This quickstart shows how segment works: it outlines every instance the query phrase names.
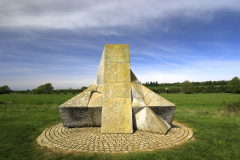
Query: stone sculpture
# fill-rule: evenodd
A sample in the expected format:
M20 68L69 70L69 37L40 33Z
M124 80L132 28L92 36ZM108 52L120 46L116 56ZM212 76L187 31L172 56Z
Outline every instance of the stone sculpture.
M144 131L155 132L163 134L166 134L171 127L175 109L175 105L152 91L141 84L130 68L130 58L129 45L125 44L106 44L104 48L98 69L95 83L83 92L74 97L61 105L59 107L60 114L63 122L64 127L101 127L101 133L133 133L133 129L136 129Z

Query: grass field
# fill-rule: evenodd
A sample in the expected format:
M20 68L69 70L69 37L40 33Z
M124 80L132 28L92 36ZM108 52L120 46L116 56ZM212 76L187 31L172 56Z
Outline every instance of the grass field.
M124 154L102 154L75 153L65 153L57 151L53 151L45 147L40 147L36 142L36 138L41 134L44 129L62 121L58 110L58 106L75 95L71 94L62 95L64 94L51 94L49 95L0 95L0 123L0 159L152 159L234 159L240 159L240 152L239 148L240 144L240 116L236 114L225 114L220 106L220 102L223 96L226 98L240 99L240 95L234 94L160 94L166 99L176 104L176 112L174 118L174 120L184 124L193 129L195 140L186 143L172 148L156 150L152 152L136 152Z

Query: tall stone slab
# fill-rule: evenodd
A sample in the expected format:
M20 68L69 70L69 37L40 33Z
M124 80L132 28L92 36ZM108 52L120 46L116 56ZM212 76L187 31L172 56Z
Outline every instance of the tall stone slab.
M118 45L112 44L106 44L103 53L104 53L101 61L104 63L103 66L103 100L101 129L101 133L133 133L132 117L131 98L131 91L130 68L130 60L129 45L125 44Z

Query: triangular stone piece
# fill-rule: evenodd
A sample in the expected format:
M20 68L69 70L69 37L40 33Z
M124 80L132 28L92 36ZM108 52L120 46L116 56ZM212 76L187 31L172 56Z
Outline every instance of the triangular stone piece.
M86 89L86 90L91 91L97 91L97 86L98 85L94 84L93 85Z
M171 127L168 123L152 111L149 107L146 107L143 109L135 115L136 117L136 126L138 130L146 131L150 132L154 132L164 134L166 134Z
M103 100L102 102L103 98L103 95L97 92L93 92L89 101L88 107L102 107L103 103Z
M157 96L157 94L152 91L149 91L145 97L144 96L145 100L145 101L147 105L151 102L153 98Z
M88 105L88 104L92 91L86 90L76 96L72 98L66 102L61 105L60 107L74 107L72 106L80 107L82 106L87 107Z
M140 84L140 82L130 68L131 80L132 83Z
M141 84L131 83L132 93L132 97L144 97L143 94L141 86Z
M104 48L102 55L99 65L97 72L96 78L96 82L97 86L101 87L102 89L103 87L103 82L104 84L103 79L104 66L105 56L105 50Z
M99 86L97 88L97 92L101 93L102 95L103 93L103 88Z
M141 92L141 91L138 90L138 86L137 88L136 85L133 83L131 83L132 85L131 89L132 87L132 106L134 107L135 106L139 106L137 107L142 106L147 106L145 102L144 98Z
M151 101L148 105L149 106L175 106L175 105L164 98L158 95L156 95Z
M142 85L141 84L143 95L144 96L145 96L149 93L148 92L152 91L151 90Z

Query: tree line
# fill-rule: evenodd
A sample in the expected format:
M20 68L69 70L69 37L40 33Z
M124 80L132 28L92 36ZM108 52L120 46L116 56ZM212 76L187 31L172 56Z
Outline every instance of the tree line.
M41 85L36 88L32 90L26 89L28 90L16 91L12 91L7 85L0 87L0 94L9 94L13 92L17 94L54 94L52 93L59 94L64 94L71 93L73 94L80 93L86 89L88 87L85 87L85 86L80 89L71 89L71 87L68 89L54 90L54 88L51 83L48 83Z
M151 88L154 92L159 93L178 93L180 92L188 94L193 93L240 93L240 81L239 77L235 77L228 81L223 81L225 80L219 81L215 81L195 82L191 82L187 80L181 83L180 82L174 83L164 83L158 84L158 82L147 82L146 84L142 84L144 85ZM71 86L69 89L61 90L54 90L54 88L51 83L48 83L41 85L31 91L32 90L20 91L16 92L19 94L50 94L54 93L59 94L63 93L64 94L71 93L75 94L76 93L80 93L86 89L88 87L85 87L85 86L80 89L71 89ZM14 91L12 91L7 85L3 85L5 86L0 87L0 94L9 94ZM170 86L166 88L160 87L158 88L157 86L168 86ZM152 88L150 87L152 86L156 86L157 87Z
M187 80L182 83L181 83L180 87L172 86L165 88L152 88L153 91L157 93L178 93L180 92L188 94L193 93L240 93L240 79L237 77L235 77L231 80L227 82L229 83L220 83L224 85L214 85L214 83L207 81L207 82L211 84L207 86L201 86L197 85L196 87L196 82L191 82ZM217 81L220 82L224 82L222 81Z
M194 86L209 85L227 85L229 81L222 80L220 81L212 81L196 82L192 82L190 83L194 84ZM148 86L180 86L185 82L179 83L181 82L169 83L158 83L157 81L155 82L151 82L153 81L149 82L143 83L143 85Z

